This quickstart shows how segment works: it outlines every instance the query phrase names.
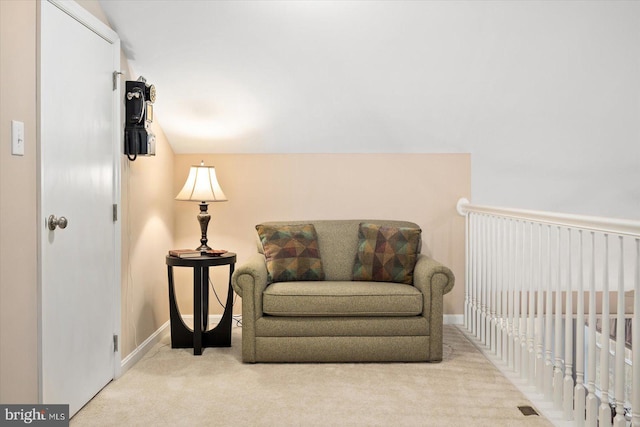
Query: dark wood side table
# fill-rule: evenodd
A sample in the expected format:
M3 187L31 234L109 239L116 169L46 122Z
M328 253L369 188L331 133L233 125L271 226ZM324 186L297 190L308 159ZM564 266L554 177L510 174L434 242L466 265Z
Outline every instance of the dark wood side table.
M171 342L172 348L194 348L194 355L202 355L202 347L231 347L231 331L233 304L233 290L231 284L231 277L233 273L236 260L236 253L227 253L217 257L204 256L192 258L180 258L168 255L165 260L168 267L169 303L170 309ZM215 328L208 331L209 267L229 265L229 276L228 293L223 316ZM173 267L193 267L194 307L194 326L193 330L187 327L182 318L177 306L173 276Z

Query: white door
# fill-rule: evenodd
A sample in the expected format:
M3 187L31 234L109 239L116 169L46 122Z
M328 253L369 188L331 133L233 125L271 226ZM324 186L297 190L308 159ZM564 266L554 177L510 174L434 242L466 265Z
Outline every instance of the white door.
M40 208L41 246L40 251L41 315L40 319L41 357L41 399L43 403L69 404L72 416L113 378L120 355L114 351L114 334L119 334L119 227L113 216L113 205L119 200L119 142L119 98L113 88L113 71L119 69L119 41L116 34L75 3L41 1L41 37L39 102L40 106ZM50 215L67 218L67 228L49 229L47 222Z

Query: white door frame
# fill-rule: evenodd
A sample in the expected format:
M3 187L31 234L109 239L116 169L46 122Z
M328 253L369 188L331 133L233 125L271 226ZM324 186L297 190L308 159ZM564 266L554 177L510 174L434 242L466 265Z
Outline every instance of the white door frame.
M42 242L44 231L46 227L46 215L42 212L43 198L42 192L43 184L41 151L41 116L42 112L41 93L41 74L40 49L42 8L45 2L52 4L101 37L114 46L113 65L114 72L120 70L120 40L118 34L89 12L74 1L64 0L42 0L37 10L37 62L37 164L38 234L38 376L38 401L43 404L43 382L42 325ZM113 271L114 269L113 297L114 317L113 321L114 329L113 334L121 337L121 184L121 158L122 132L121 119L112 122L113 132L113 202L117 207L117 220L114 224L114 243L115 249ZM113 93L113 117L121 118L121 100L120 79L117 74L114 80L115 89ZM120 345L114 355L113 377L118 378L121 374L121 360Z

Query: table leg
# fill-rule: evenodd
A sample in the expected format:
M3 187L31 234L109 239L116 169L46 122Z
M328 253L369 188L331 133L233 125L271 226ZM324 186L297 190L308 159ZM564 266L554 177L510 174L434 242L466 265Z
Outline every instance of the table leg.
M168 282L170 318L171 340L171 344L172 348L189 348L193 346L193 334L184 323L176 302L175 287L173 275L173 270L171 266L168 266Z
M202 355L202 272L200 268L194 268L194 308L193 313L194 333L193 337L194 355Z
M231 283L231 277L234 271L234 265L230 263L229 278L226 303L223 315L217 326L203 334L203 344L207 347L231 347L231 331L232 323L233 301L234 293Z
M205 332L207 331L208 323L209 295L209 267L203 267L202 270L202 318L203 322L202 331Z

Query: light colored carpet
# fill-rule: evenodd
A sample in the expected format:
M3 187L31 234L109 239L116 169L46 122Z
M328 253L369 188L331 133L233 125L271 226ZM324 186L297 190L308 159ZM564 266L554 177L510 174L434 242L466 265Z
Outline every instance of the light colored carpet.
M169 336L158 344L139 362L118 380L111 383L71 419L71 426L190 426L194 425L217 426L522 426L551 426L543 416L523 416L517 406L532 405L467 339L455 326L446 325L444 332L444 359L442 363L280 364L242 364L241 359L241 328L233 328L232 348L206 348L201 356L193 356L191 349L171 349Z

